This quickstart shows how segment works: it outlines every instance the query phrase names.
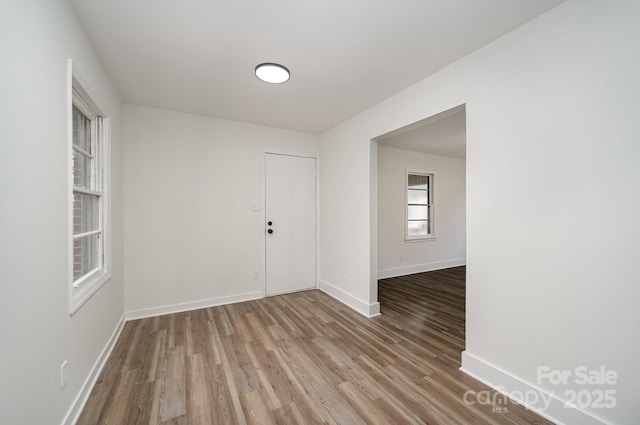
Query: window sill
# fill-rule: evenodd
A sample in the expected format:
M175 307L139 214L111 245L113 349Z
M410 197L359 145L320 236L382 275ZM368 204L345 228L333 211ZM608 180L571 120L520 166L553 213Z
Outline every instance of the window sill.
M405 239L404 243L413 243L426 242L433 241L437 240L437 236L434 236L430 237L421 238L411 239Z
M81 282L78 287L72 287L72 291L69 309L69 315L72 315L111 278L111 272L99 271Z

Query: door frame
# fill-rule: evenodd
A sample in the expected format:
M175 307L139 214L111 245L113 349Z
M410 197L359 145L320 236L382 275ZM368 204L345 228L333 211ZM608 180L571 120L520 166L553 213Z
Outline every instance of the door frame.
M263 180L262 185L261 206L261 217L263 230L262 235L262 275L263 279L262 298L267 297L267 279L266 242L267 244L266 235L266 189L267 191L266 183L266 159L268 154L314 159L316 168L315 179L315 189L316 193L315 202L315 215L316 219L315 234L315 282L314 289L318 289L318 280L320 263L319 250L319 229L320 225L319 194L320 190L319 183L319 158L317 154L315 155L286 150L272 149L264 149L262 156L262 176Z

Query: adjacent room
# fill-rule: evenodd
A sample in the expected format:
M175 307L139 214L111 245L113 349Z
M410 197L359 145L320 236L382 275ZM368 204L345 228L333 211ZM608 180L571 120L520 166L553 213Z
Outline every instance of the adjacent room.
M517 424L628 425L638 423L640 324L640 271L634 265L640 252L639 81L640 2L633 0L443 0L386 2L348 1L90 0L7 0L0 2L0 135L0 374L0 425L143 424Z
M466 265L466 244L465 186L466 130L465 106L461 105L373 139L377 144L377 194L378 278L380 279Z

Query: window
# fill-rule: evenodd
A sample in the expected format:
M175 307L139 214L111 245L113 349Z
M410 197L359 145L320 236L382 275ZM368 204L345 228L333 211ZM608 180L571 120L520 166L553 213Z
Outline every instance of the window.
M407 171L406 188L407 189L406 240L417 240L434 238L433 223L433 182L434 178L433 174L412 172Z
M71 80L70 125L70 180L71 266L70 313L72 313L110 278L110 256L108 171L108 126L109 120L104 117L95 103L73 74Z

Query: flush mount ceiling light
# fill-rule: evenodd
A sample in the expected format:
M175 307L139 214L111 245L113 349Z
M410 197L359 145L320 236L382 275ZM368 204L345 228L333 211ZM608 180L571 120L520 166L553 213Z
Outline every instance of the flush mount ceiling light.
M281 65L274 63L263 63L256 66L255 71L256 76L261 80L266 82L275 84L282 83L286 82L289 78L290 74L289 70L285 67Z

